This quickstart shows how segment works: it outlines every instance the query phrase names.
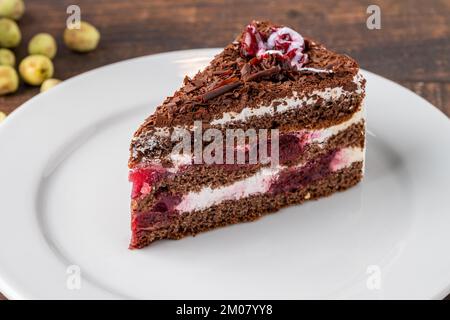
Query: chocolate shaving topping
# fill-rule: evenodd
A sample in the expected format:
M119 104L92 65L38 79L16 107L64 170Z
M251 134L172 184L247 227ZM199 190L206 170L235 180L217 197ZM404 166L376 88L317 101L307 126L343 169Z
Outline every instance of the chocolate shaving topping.
M235 82L235 81L239 80L239 79L235 77L232 77L228 78L219 82L216 82L215 86L211 89L214 89L220 87L229 83Z
M205 93L201 96L201 101L205 102L221 95L225 93L234 89L242 84L242 82L236 79L231 82L228 83L211 90Z
M221 70L213 71L212 74L215 75L228 75L232 73L232 70L230 69L228 70Z
M198 87L191 84L191 83L187 83L189 84L186 84L184 88L184 92L189 93L194 91L198 89Z
M217 79L216 80L212 80L210 84L206 86L206 91L209 91L214 89L220 86L221 81Z
M251 66L247 63L245 63L241 69L240 72L242 77L245 78L251 71Z
M174 112L174 108L176 107L176 103L172 102L166 104L168 120L171 121L172 121Z
M238 61L231 61L223 63L223 67L227 68L230 67L234 66L237 62Z
M273 66L271 68L254 73L247 76L243 77L243 79L245 82L254 81L265 77L269 77L280 73L281 71L281 67L279 66Z
M171 102L177 104L179 104L181 102L181 98L179 96L175 96L172 100Z
M204 85L204 79L193 79L192 82L196 87L200 87Z

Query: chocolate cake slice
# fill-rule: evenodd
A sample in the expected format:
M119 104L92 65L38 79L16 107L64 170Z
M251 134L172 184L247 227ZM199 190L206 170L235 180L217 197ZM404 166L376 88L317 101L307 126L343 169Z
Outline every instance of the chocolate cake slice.
M283 207L330 195L335 192L344 190L358 183L363 178L365 147L365 125L363 103L365 92L365 81L360 72L358 64L350 57L332 52L316 41L306 38L290 28L266 22L254 21L204 69L191 78L185 77L182 87L163 102L135 133L131 143L129 166L132 185L131 216L132 235L130 248L141 248L158 239L178 239L222 226L253 220Z

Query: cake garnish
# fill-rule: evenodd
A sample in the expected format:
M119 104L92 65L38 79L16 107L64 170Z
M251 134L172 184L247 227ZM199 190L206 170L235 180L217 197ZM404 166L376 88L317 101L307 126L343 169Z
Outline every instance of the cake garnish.
M205 102L216 97L221 95L233 89L242 84L237 78L230 78L228 79L223 81L217 85L212 89L208 91L201 96L201 101Z
M268 58L273 55L277 58L274 60L280 62L285 61L289 62L288 65L296 70L300 70L308 61L308 56L305 52L305 40L299 33L288 27L271 27L267 33L261 32L257 27L257 22L253 22L247 26L242 36L240 44L240 51L242 56L250 59L251 64L259 63L263 60ZM283 66L287 64L281 64Z
M271 68L259 71L255 73L247 75L243 75L243 80L246 81L252 81L265 77L271 76L277 74L281 71L281 67L279 66L273 66Z

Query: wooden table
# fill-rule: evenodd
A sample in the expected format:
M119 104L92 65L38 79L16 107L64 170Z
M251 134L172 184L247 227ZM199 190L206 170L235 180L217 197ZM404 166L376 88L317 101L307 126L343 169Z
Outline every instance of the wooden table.
M55 60L56 78L66 79L85 71L107 64L129 58L166 51L195 48L223 47L252 19L267 19L291 26L305 35L312 36L338 52L345 52L357 59L362 67L393 80L409 88L429 101L450 117L450 0L404 0L400 1L384 0L371 1L299 0L290 1L278 0L187 1L149 0L78 0L28 0L26 13L20 22L24 42L16 51L19 60L26 55L26 43L37 32L49 32L57 38L59 51ZM62 43L62 34L67 16L66 11L67 6L76 2L81 8L82 18L96 25L101 32L102 38L98 50L87 54L76 54L67 50ZM0 111L9 113L37 93L38 89L22 85L17 94L0 98ZM381 30L369 30L366 25L368 3L377 3L381 9Z

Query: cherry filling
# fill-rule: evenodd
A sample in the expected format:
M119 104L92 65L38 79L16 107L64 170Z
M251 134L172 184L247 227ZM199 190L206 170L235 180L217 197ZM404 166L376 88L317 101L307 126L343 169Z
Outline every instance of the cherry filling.
M305 146L302 135L292 134L285 135L281 135L279 139L279 163L284 164L288 162L293 161L298 158L303 154Z
M162 194L158 196L158 200L149 211L136 213L132 217L132 229L136 230L148 227L153 224L160 222L164 222L170 219L172 215L176 214L175 207L182 201L182 197L178 195Z
M163 177L166 172L165 168L159 167L146 167L144 168L137 168L130 171L129 176L129 181L132 182L132 189L131 196L133 199L146 194L150 193L153 184L158 181Z
M303 155L306 146L310 143L311 139L311 134L308 132L303 132L299 131L280 135L278 143L279 145L278 152L279 160L278 158L280 164L285 164L289 162L293 161L299 158ZM267 139L267 143L254 145L247 145L243 150L245 153L245 163L249 165L250 154L261 154L260 149L264 148L269 159L272 156L271 151L272 147L272 143L271 139ZM242 165L226 164L224 165L233 168L239 168L235 166L241 167ZM237 159L238 147L235 150L234 158ZM224 148L223 154L224 154L223 158L226 159L226 151ZM262 160L258 155L258 160L262 162Z
M269 192L273 194L293 192L305 186L330 174L331 172L330 165L334 158L338 150L332 150L322 157L314 159L310 161L299 169L297 168L292 168L282 172L270 187Z

